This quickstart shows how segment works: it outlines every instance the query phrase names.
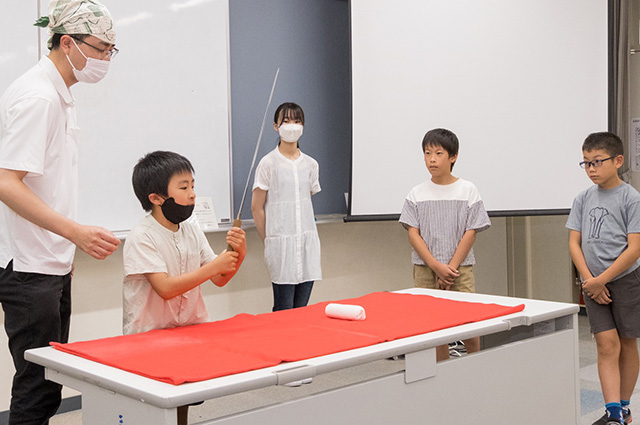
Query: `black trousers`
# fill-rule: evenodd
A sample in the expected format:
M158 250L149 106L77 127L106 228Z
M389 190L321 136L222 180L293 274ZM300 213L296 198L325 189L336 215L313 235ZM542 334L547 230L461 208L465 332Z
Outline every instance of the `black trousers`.
M274 299L274 305L272 311L277 311L295 308L303 307L307 305L309 301L311 292L313 287L314 281L308 281L293 285L272 283Z
M4 269L0 268L0 302L4 311L5 321L4 325L8 338L10 350L16 371L12 386L9 425L48 425L50 417L54 415L61 402L61 386L44 379L44 368L24 360L24 352L29 349L48 346L50 341L68 342L71 307L71 275L56 276L33 273L14 272L12 261Z

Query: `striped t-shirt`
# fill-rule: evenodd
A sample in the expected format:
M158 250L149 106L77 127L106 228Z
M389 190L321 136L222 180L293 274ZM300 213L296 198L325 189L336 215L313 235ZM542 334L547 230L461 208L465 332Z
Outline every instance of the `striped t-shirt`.
M462 237L467 230L481 231L487 229L491 224L476 186L472 183L459 178L456 182L448 185L438 185L429 180L413 188L407 196L399 220L405 228L411 227L418 228L422 237L431 253L437 261L446 264L451 260ZM460 265L472 265L476 263L472 248ZM425 261L413 250L412 255L413 264L426 265Z

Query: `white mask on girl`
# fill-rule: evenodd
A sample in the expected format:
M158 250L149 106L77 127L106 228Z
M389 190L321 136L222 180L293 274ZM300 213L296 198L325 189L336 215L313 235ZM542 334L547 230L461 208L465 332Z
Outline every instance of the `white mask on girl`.
M70 60L68 56L66 56L73 69L73 72L76 78L79 82L92 83L96 83L103 79L108 72L110 61L91 58L86 57L82 51L79 48L74 39L71 39L80 53L86 60L86 66L81 70L77 70Z
M280 126L278 130L280 136L283 141L291 143L297 142L301 136L303 132L303 125L299 124L291 123L285 123Z

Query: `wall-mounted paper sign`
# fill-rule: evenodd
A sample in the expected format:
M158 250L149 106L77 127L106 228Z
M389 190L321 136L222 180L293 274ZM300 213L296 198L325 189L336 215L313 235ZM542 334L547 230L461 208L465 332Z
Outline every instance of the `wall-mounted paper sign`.
M631 122L630 143L630 147L631 162L632 172L640 171L640 118L632 118Z
M194 223L198 224L203 231L211 231L219 228L213 204L213 201L211 197L207 197L197 196L194 211L189 220Z

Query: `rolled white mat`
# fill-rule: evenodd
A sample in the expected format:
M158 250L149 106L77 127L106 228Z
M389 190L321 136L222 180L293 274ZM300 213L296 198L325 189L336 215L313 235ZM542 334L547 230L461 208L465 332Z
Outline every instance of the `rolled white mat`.
M366 314L364 308L360 306L356 305L352 305L329 303L325 309L325 313L328 317L341 319L348 320L366 320Z

